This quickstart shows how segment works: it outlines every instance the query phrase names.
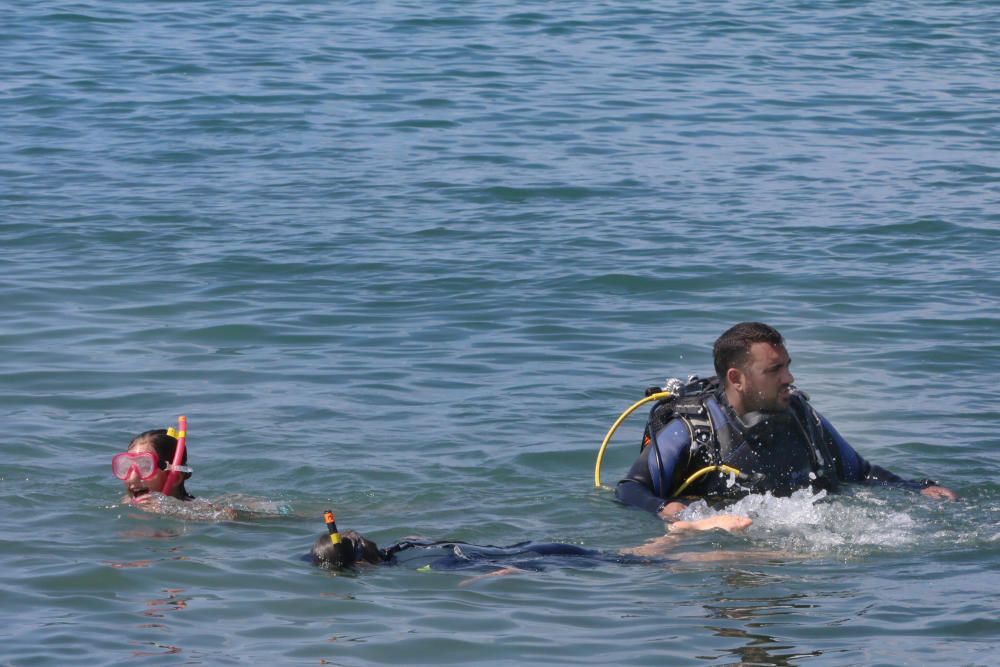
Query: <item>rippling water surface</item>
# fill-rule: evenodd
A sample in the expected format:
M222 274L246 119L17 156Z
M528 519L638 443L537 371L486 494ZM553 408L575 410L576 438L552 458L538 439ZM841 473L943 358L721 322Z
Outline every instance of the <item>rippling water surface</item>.
M0 481L0 661L4 664L276 664L989 665L997 648L1000 412L989 381L1000 372L1000 260L999 12L993 2L479 2L39 2L3 5L0 70L0 396L5 432ZM886 490L858 489L836 497L748 498L735 509L756 521L745 535L694 535L659 566L562 564L537 573L473 580L460 573L387 568L345 577L315 570L301 560L332 507L341 523L386 544L410 535L500 544L535 538L614 551L663 534L658 519L620 506L591 480L598 444L617 414L667 377L710 373L710 343L730 324L747 318L771 322L787 337L798 383L864 456L907 477L935 477L962 496L951 504ZM155 516L122 504L108 461L138 431L170 425L188 415L193 493L214 503ZM642 418L621 427L604 460L604 485L612 485L636 455Z

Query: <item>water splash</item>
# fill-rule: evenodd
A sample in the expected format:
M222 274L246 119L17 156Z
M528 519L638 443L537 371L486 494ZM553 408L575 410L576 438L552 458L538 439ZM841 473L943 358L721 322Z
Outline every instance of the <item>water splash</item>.
M754 522L747 534L756 544L800 553L821 554L842 557L855 557L883 549L894 549L913 546L922 536L921 524L910 512L897 507L882 496L864 494L828 496L826 491L799 490L788 497L774 497L770 493L749 495L722 510L715 510L703 501L694 502L681 516L685 519L697 519L728 513L751 518Z
M129 505L147 512L189 521L209 522L234 521L276 518L289 515L293 512L289 506L275 501L236 494L225 495L210 499L198 497L193 500L183 501L157 493L152 493L142 502Z

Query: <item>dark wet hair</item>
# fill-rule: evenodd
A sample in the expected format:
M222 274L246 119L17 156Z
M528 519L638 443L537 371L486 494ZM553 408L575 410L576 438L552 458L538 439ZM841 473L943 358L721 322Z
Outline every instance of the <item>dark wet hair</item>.
M329 569L342 569L350 567L359 561L371 564L378 564L383 562L384 558L376 543L353 531L345 531L341 534L342 546L347 547L340 550L340 556L328 533L324 533L317 538L310 552L311 561L315 565Z
M764 342L773 345L784 345L784 340L781 334L774 328L766 324L758 322L743 322L735 325L726 331L714 342L713 355L715 371L723 385L727 383L726 372L731 368L743 368L749 359L750 349L753 343Z
M162 465L171 464L175 456L178 442L176 438L168 434L167 429L155 429L141 433L133 438L126 449L130 451L133 447L141 442L147 441L151 443ZM184 481L191 476L191 472L180 473L180 480L176 487L180 497L185 499L192 498L184 486ZM187 452L186 447L182 454L181 465L187 465Z

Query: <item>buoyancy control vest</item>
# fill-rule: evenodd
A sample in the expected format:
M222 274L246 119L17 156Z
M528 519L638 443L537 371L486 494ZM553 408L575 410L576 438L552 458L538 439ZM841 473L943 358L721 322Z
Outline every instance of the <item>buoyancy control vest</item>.
M651 445L659 449L649 453L660 466L670 453L660 451L657 436L671 421L678 420L687 428L690 444L686 459L677 460L668 486L659 493L669 498L692 473L706 467L724 465L744 473L738 482L731 474L719 472L703 475L685 489L685 493L701 497L733 499L752 493L770 492L777 496L787 496L796 490L805 488L834 490L838 484L836 461L819 416L810 405L805 393L793 389L789 410L773 412L750 412L740 418L728 403L716 377L701 379L694 377L671 396L656 403L650 411L643 437L643 448Z

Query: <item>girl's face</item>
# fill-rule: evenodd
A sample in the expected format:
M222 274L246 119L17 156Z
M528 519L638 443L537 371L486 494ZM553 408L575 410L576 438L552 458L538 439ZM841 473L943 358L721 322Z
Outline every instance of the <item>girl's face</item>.
M157 469L156 474L150 479L142 480L137 469L133 468L123 483L129 500L136 503L148 500L149 494L153 492L161 493L169 471L162 469ZM150 440L141 440L130 447L128 451L132 453L157 453ZM174 486L171 495L177 496L179 484Z

